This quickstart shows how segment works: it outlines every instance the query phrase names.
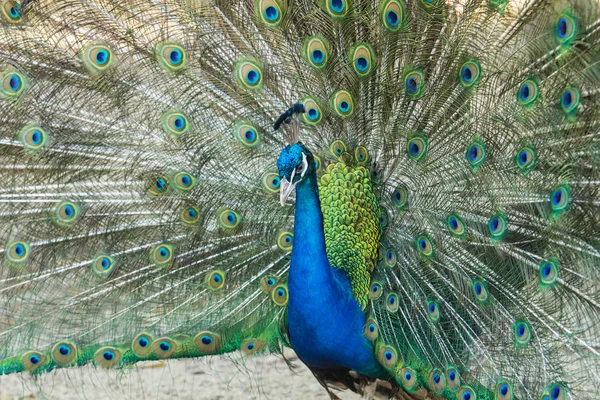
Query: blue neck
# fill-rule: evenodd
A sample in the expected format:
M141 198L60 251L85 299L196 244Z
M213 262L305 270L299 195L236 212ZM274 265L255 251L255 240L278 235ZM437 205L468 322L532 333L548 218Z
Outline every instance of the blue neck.
M359 305L354 299L349 281L343 272L330 266L326 252L323 224L323 217L320 206L316 173L312 172L296 187L296 204L294 228L294 239L289 280L289 293L288 324L293 348L302 360L312 368L325 369L349 368L370 376L380 376L383 371L375 359L371 343L365 338L363 332L365 317Z

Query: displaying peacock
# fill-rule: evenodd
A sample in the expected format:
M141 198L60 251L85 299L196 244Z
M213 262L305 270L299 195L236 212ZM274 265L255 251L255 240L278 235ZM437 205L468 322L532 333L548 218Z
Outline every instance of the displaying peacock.
M345 387L363 394L416 399L592 399L600 397L600 16L594 1L506 0L42 0L2 0L0 14L0 374L44 372L91 363L99 367L121 368L146 360L198 357L239 351L246 356L292 348L332 396L331 387Z

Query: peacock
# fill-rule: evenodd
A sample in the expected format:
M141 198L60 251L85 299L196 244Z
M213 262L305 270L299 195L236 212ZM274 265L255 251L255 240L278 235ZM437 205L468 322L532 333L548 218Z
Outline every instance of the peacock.
M139 0L1 0L0 19L0 374L44 374L56 369L92 365L123 370L141 361L200 357L238 352L241 357L281 353L290 346L334 400L334 389L349 389L370 398L481 400L535 399L539 400L594 399L600 397L600 13L594 0Z

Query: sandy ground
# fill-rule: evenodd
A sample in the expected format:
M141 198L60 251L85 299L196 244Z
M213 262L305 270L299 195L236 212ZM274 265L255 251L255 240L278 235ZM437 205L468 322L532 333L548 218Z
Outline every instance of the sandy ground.
M295 370L291 372L281 357L270 356L247 358L236 363L230 360L217 357L205 359L179 360L142 363L125 371L112 370L108 371L91 366L59 370L34 378L27 374L0 376L0 400L28 399L32 398L73 400L78 399L216 399L305 399L328 400L329 397L310 372L301 362L295 361ZM345 392L338 394L344 399L355 399L360 398L352 393ZM286 354L288 358L294 357L294 353Z

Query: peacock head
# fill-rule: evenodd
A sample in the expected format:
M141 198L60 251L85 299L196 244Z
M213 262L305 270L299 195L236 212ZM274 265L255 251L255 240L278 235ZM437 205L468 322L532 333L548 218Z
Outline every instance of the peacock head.
M291 145L287 145L281 152L277 162L277 166L281 182L280 185L280 197L281 205L284 206L287 199L290 194L301 181L312 173L316 167L312 153L300 142Z

